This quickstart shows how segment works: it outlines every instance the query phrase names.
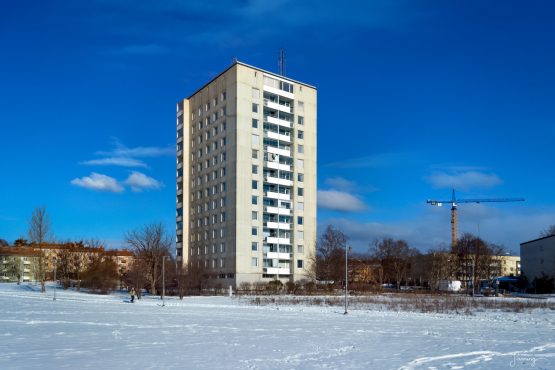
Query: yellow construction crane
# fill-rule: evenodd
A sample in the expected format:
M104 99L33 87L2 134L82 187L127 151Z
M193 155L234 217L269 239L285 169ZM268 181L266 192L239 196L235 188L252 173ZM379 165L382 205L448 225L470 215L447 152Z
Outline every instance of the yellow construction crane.
M452 199L443 201L444 200L431 200L429 199L425 202L431 205L440 207L444 204L451 204L451 219L452 247L455 247L457 240L457 205L460 203L472 203L495 202L509 202L524 201L524 198L496 198L474 199L456 199L454 188L452 191Z

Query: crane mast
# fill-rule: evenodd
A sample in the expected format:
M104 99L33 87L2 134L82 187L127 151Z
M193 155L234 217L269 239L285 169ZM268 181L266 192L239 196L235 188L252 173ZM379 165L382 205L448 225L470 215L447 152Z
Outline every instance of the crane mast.
M458 204L463 203L473 203L496 202L511 202L524 201L524 198L485 198L481 199L477 198L473 199L456 199L455 191L453 188L452 192L452 196L451 200L433 200L429 199L425 202L431 205L440 207L444 204L451 204L451 234L452 240L451 245L453 249L456 245L457 241L457 208Z

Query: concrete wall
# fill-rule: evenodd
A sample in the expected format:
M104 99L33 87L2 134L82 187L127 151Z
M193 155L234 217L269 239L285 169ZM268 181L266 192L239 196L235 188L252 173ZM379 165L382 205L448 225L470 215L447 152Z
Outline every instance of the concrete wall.
M544 274L551 278L555 277L555 235L523 243L520 246L520 251L522 274L526 276L530 282L536 277L540 277Z

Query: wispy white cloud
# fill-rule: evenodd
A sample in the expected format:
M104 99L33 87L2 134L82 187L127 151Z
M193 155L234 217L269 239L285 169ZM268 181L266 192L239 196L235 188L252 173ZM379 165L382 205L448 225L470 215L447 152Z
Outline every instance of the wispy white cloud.
M88 165L108 166L135 167L149 167L144 161L138 158L152 158L166 156L171 156L175 155L175 148L173 145L164 147L152 146L146 146L128 147L123 144L116 138L111 137L113 149L106 151L97 151L96 154L102 158L100 158L83 161L81 164Z
M124 191L124 187L119 184L117 180L109 176L93 172L88 176L80 178L76 178L71 181L71 184L91 190L113 192L118 193Z
M138 171L133 171L124 182L128 186L130 186L132 191L136 192L140 192L144 190L151 190L160 189L163 185L161 182Z
M373 192L377 191L377 188L370 186L364 186L360 185L353 181L346 179L342 177L333 177L324 179L324 184L328 186L333 189L342 191L347 192L352 192L356 191L363 192Z
M340 161L329 163L325 165L325 167L346 169L367 168L373 168L390 167L395 165L404 164L415 158L407 153L382 153L369 156L345 159Z
M414 216L392 221L377 220L369 221L359 219L355 217L345 217L319 218L318 223L319 233L330 223L345 233L356 250L360 252L366 251L376 239L387 238L402 239L407 241L411 247L417 248L423 252L439 246L449 246L451 242L451 228L449 208L428 207L422 204L422 209ZM504 246L507 250L513 253L519 253L519 244L539 237L540 233L550 225L555 223L555 209L527 209L516 203L503 205L467 204L458 208L458 229L459 237L464 233L471 233L479 236L489 242Z
M106 157L108 158L103 158L85 161L81 162L81 164L88 165L98 165L100 166L109 165L127 167L147 167L146 163L140 160L134 158L120 157Z
M450 188L466 190L473 188L490 188L498 185L502 183L502 181L495 173L487 173L475 171L468 171L464 172L454 173L440 172L436 172L425 178L434 188Z
M175 155L175 146L171 145L163 147L153 146L146 146L128 147L121 143L118 139L113 137L112 140L114 147L112 150L106 151L98 151L97 154L102 156L113 157L139 158L150 157L171 156Z
M355 196L347 192L331 189L333 190L318 190L317 196L319 208L339 211L346 212L360 212L364 211L368 209L364 202Z

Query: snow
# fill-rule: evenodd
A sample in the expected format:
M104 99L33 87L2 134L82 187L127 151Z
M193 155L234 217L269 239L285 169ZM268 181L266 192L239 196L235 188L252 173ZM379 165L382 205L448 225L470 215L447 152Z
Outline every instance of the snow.
M312 369L316 368L345 369L555 369L555 311L543 308L521 313L490 311L466 315L384 311L368 307L356 307L344 316L342 307L298 305L252 305L251 300L226 297L186 297L183 301L170 296L162 308L160 297L145 297L137 303L127 303L128 296L121 292L106 296L59 290L55 302L51 286L44 295L33 285L0 284L0 369Z

